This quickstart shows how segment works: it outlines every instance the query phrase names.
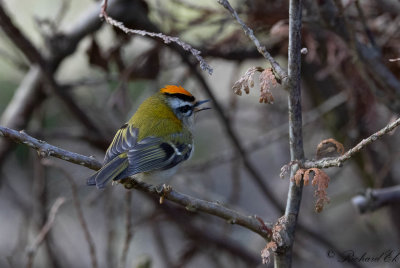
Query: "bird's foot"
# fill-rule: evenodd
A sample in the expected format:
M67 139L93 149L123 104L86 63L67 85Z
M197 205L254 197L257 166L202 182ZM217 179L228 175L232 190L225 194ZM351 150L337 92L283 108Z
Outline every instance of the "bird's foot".
M159 185L155 187L156 191L160 196L160 201L159 199L160 204L163 204L164 200L166 195L172 191L172 187L170 185L162 184L163 185Z

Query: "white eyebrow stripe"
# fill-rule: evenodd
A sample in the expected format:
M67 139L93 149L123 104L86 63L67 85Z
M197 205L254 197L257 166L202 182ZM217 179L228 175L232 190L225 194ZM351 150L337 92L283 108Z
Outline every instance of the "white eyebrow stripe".
M191 102L186 101L176 98L169 98L168 101L169 102L171 107L175 109L179 107L180 107L187 105L192 107L195 105Z

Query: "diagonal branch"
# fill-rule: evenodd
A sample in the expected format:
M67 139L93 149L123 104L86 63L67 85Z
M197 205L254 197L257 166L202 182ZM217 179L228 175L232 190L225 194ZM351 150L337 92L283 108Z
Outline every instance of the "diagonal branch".
M97 268L98 266L96 257L96 253L95 244L91 235L89 231L89 227L85 219L80 200L78 194L78 187L70 173L66 169L54 162L47 159L42 160L42 164L49 167L53 167L57 169L63 173L70 184L71 188L73 201L80 225L81 225L84 236L88 244L90 257L92 266L92 268Z
M58 197L51 208L49 213L48 218L45 224L42 228L40 232L32 244L28 249L28 261L27 266L28 268L33 267L33 265L34 257L39 247L52 227L57 213L62 204L66 201L64 197Z
M346 45L357 54L357 58L355 62L363 78L376 96L381 101L390 109L396 113L400 113L400 81L382 59L381 51L375 46L367 44L357 38L354 27L347 17L344 8L341 3L341 1L327 0L325 1L316 1L318 4L320 18L321 18L324 25L343 39L348 44Z
M86 114L76 103L72 97L66 92L60 89L59 85L55 80L50 65L39 51L23 33L16 26L6 12L0 1L0 26L9 38L20 50L28 59L33 64L37 64L41 70L44 80L54 94L62 100L70 110L74 116L86 126L91 131L95 133L102 133L101 131Z
M316 161L310 160L305 161L302 167L307 169L312 168L320 168L339 167L343 165L343 163L349 159L355 154L365 147L378 139L382 138L386 134L390 133L400 125L400 117L398 119L391 123L387 125L383 128L370 136L364 139L355 146L346 152L342 155L336 158L324 158Z
M277 141L288 137L288 131L289 123L284 123L250 141L243 143L243 147L247 154L253 153L266 147L271 144L273 144ZM206 166L209 168L233 161L240 158L240 155L235 154L233 149L229 149L210 156L205 160L200 160L193 163L193 161L184 167L184 171L197 172L202 172ZM304 113L303 128L313 123L324 115L346 102L346 95L342 92L331 97L317 107L312 110Z
M158 196L163 196L167 199L183 206L192 211L195 210L219 217L228 221L228 223L240 225L254 232L267 239L269 238L269 231L264 227L271 228L273 224L269 223L261 224L259 221L259 217L251 216L245 216L238 212L220 205L216 202L212 202L192 197L188 195L172 190L168 193L160 193L155 186L143 182L139 182L132 180L132 187L139 190ZM43 157L51 156L56 157L69 162L87 167L96 170L101 168L102 164L93 158L85 156L65 150L36 139L23 132L19 132L11 129L0 126L0 135L9 138L18 143L24 144L38 151L39 155Z
M41 105L43 101L47 97L43 89L44 82L42 78L42 73L40 68L36 64L31 66L30 70L25 76L3 114L1 115L0 124L13 129L22 129L26 128L33 110ZM49 37L47 46L49 54L47 58L47 62L51 71L55 73L61 62L75 51L80 41L86 36L98 30L103 24L98 17L100 8L96 3L94 6L85 11L83 16L73 24L71 23L68 29L61 35L56 35ZM136 12L137 8L136 2L129 2L129 4L122 0L115 0L109 6L109 14L118 19L124 21L128 19L137 19L137 17L132 18L132 13ZM3 140L0 144L0 165L6 159L7 155L11 148L11 144ZM89 135L94 138L88 140L97 147L103 148L109 144L104 142L104 138L101 137L96 133ZM18 44L25 47L22 51L33 54L30 58L36 59L40 56L34 55L28 47L28 44L18 37ZM9 27L10 23L4 23L5 27ZM89 129L86 124L83 122L85 128Z
M233 9L228 0L218 0L219 5L220 4L231 13L231 14L237 21L242 27L246 35L252 40L260 54L262 54L264 58L268 60L274 70L278 75L281 81L285 84L287 83L288 74L270 54L265 47L261 45L259 41L255 36L252 29L247 26L240 18L235 10Z
M188 51L199 61L200 67L203 71L207 71L211 76L213 72L212 67L206 62L202 56L200 56L201 52L188 44L182 41L177 37L173 37L160 33L150 32L142 30L131 29L127 27L121 22L109 17L106 11L107 7L107 0L103 0L101 12L100 17L104 18L106 22L113 26L118 28L127 34L136 34L144 36L156 37L163 40L165 44L175 43L181 47L186 51Z
M132 218L132 193L131 191L127 191L125 197L126 197L125 204L125 238L122 253L120 259L119 267L124 268L126 267L127 260L129 249L133 235Z
M246 151L239 139L237 134L233 128L231 123L225 114L222 106L215 96L205 79L200 73L196 71L194 64L190 62L186 56L179 50L176 51L181 55L182 59L189 67L195 76L202 86L208 97L212 100L213 106L220 118L220 121L231 141L234 147L239 153L244 165L244 166L251 176L255 183L263 194L279 211L283 211L283 208L279 200L275 195L273 191L267 185L264 181L263 176L257 170L250 160Z
M225 219L228 223L232 224L236 224L244 227L254 232L267 239L269 238L269 230L266 229L273 227L271 223L267 223L261 224L258 216L245 216L231 209L225 207L216 202L213 202L195 198L185 194L172 190L167 193L160 193L156 186L135 180L131 180L131 186L134 188L154 195L163 196L167 199L183 206L190 211L199 211Z
M65 150L49 144L45 142L32 137L22 131L18 131L8 128L0 126L0 136L9 138L15 142L18 143L24 144L34 149L38 152L39 156L43 157L52 156L72 163L81 165L92 169L97 170L101 168L102 164L93 158L85 156Z

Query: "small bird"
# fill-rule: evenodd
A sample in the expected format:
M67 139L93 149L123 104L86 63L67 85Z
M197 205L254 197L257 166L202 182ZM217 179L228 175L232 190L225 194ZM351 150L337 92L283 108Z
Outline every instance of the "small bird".
M112 142L107 150L104 160L103 167L93 175L87 179L87 185L93 186L96 185L98 189L104 188L109 181L117 181L132 176L136 179L152 184L159 184L167 181L176 171L178 164L190 158L194 148L192 131L194 123L194 113L211 108L199 108L200 105L210 100L196 101L195 97L181 86L167 85L157 93L146 99L139 107L136 112L127 123L124 124L116 133Z

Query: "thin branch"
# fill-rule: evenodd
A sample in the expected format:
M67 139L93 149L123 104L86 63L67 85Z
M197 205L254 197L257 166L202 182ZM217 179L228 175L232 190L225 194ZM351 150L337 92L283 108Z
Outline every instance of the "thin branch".
M288 75L290 83L288 85L289 96L288 100L289 116L289 141L291 161L300 161L304 160L304 155L302 131L301 85L301 36L302 0L289 0L289 37L288 60ZM297 223L298 215L300 211L300 205L302 197L302 191L303 183L297 186L295 182L291 181L289 187L287 202L284 219L285 227L281 234L283 238L275 255L275 267L290 267L292 262L292 250ZM291 171L291 178L296 172L299 165L293 165Z
M5 34L9 37L12 42L16 45L27 58L31 62L37 63L40 66L45 66L45 61L41 54L33 44L29 40L13 23L8 15L4 9L2 2L0 2L0 25Z
M165 237L163 231L162 233L161 226L163 224L159 224L156 220L152 224L152 232L154 237L155 243L158 249L160 258L165 265L165 267L175 267L169 253L169 249L167 240L168 238Z
M72 163L81 165L92 169L97 170L101 168L102 164L93 158L85 156L65 150L49 144L44 141L39 140L30 136L23 131L18 131L8 128L0 126L0 135L11 139L15 142L19 143L24 144L36 150L41 157L52 156Z
M47 219L47 209L49 205L48 187L46 175L45 168L40 162L39 158L35 157L35 152L31 150L30 155L34 157L33 166L32 189L32 193L35 200L34 205L36 202L36 208L30 209L32 215L38 216L35 225L35 229L38 230L44 225ZM50 235L44 240L43 247L49 258L49 265L53 268L60 268L61 266L59 261L59 257L52 246L54 243L54 238ZM38 119L41 121L43 118Z
M132 197L132 191L127 191L125 197L126 195L125 206L125 228L126 230L125 239L121 256L119 267L121 268L125 268L126 266L127 259L129 247L133 236L132 223L132 207L131 203Z
M107 239L105 253L106 263L106 267L117 267L117 260L116 262L117 257L115 253L116 245L115 240L117 232L120 232L115 227L117 217L116 210L120 208L115 207L119 205L114 201L112 188L106 188L106 190L100 194L104 195L104 204L106 204L104 210L104 215L103 215L105 223L106 229L106 241ZM97 200L96 196L92 201Z
M289 123L284 123L259 136L250 141L244 143L243 146L247 154L248 153L253 153L264 148L269 145L281 139L288 137L288 131ZM343 91L331 97L319 106L304 114L303 127L304 127L312 123L334 109L346 102L347 98ZM234 150L229 149L210 156L207 159L188 164L183 169L190 172L197 171L202 172L206 166L208 168L217 166L240 158L240 155L235 154Z
M219 217L228 221L228 223L240 225L256 233L265 238L268 238L268 233L261 225L255 217L251 216L245 216L235 211L225 207L215 202L212 202L196 198L171 190L171 192L165 194L161 193L161 195L165 195L165 198L176 203L184 206L189 210L195 210L200 211ZM11 129L0 126L0 136L8 137L16 142L24 144L38 151L42 157L53 156L69 162L87 167L96 170L100 169L102 167L101 163L93 158L85 156L65 150L36 139L23 132L19 132ZM132 184L133 188L155 195L160 196L160 195L155 186L141 182L134 181ZM273 226L271 223L264 223L268 228Z
M396 203L400 202L400 185L379 189L367 189L363 195L358 195L352 198L352 204L358 209L359 213L363 214L368 212L372 212L378 209L387 205Z
M29 70L21 82L17 89L15 89L14 94L12 98L5 109L0 118L0 124L13 129L21 129L25 127L32 113L33 109L43 102L45 95L41 89L41 79L40 81L41 73L37 65L32 65ZM0 165L7 157L7 152L9 152L12 147L12 143L7 140L0 140Z
M91 235L90 234L88 226L84 216L80 201L78 194L78 189L76 184L73 178L68 171L66 171L63 167L48 159L43 159L42 164L56 168L62 172L65 176L70 184L72 192L73 202L78 215L78 219L83 231L86 240L88 244L91 262L93 268L97 268L98 266L96 255L95 245Z
M360 20L364 30L372 46L374 46L376 49L376 43L373 35L367 24L367 21L362 8L359 0L355 0L355 4L359 17Z
M220 232L212 229L214 228L205 228L199 227L195 224L198 220L192 215L183 214L181 210L175 207L168 205L166 205L162 210L169 219L178 225L179 229L185 233L193 242L198 248L206 248L211 245L215 247L219 248L236 257L247 263L249 267L255 267L261 262L257 255L254 254L244 247ZM178 267L180 265L175 265Z
M336 158L324 158L316 161L310 160L305 161L302 167L307 169L312 168L321 168L338 167L342 166L344 162L351 158L354 154L358 153L361 149L387 134L390 133L400 125L400 117L392 123L390 123L380 130L368 137L364 139L355 146L346 152L342 155Z
M40 68L35 65L30 68L30 70L24 78L6 109L0 119L0 124L13 129L24 129L27 125L33 110L41 104L46 97L42 89L44 84L41 78L42 76ZM63 32L62 36L58 35L49 38L47 50L49 51L48 64L54 73L59 65L65 58L73 53L77 47L79 42L86 36L98 30L104 24L98 19L99 7L97 4L93 8L89 8L81 18L75 23L70 26L69 29ZM131 14L136 11L136 6L132 4L126 5L126 1L113 1L109 8L109 13L121 20L125 20L128 18L132 18ZM11 148L10 143L0 142L0 164L3 162ZM104 142L101 142L101 136L99 140L89 141L99 147L104 147ZM29 49L25 53L32 53ZM21 45L26 46L23 42Z
M165 44L175 43L181 47L186 51L188 51L199 61L200 67L203 71L207 71L212 76L213 70L200 54L202 53L188 44L182 41L177 37L173 37L160 33L150 32L143 30L139 30L131 29L127 27L121 22L109 17L106 11L107 7L107 0L103 0L100 17L105 19L105 21L111 25L116 27L121 30L127 34L136 34L144 36L156 37L163 40Z
M53 75L54 75L51 64L47 61L39 51L27 37L16 26L6 12L0 3L0 25L3 30L10 39L28 59L33 64L37 64L40 68L44 80L54 94L62 100L76 118L87 128L94 133L101 134L102 132L87 115L76 103L74 99L65 91L61 90Z
M199 211L225 219L228 223L242 226L254 232L267 239L269 238L269 233L260 223L256 216L245 216L231 209L225 207L216 202L208 201L192 197L188 195L172 190L168 192L161 193L158 191L156 186L142 182L131 179L131 187L154 195L160 196L164 196L168 200L172 201L183 206L190 211ZM271 228L272 224L264 222L264 224L267 228Z
M274 205L279 211L284 211L280 201L274 194L273 190L268 187L264 181L263 177L257 170L249 159L245 150L237 134L233 128L229 118L225 115L224 110L218 99L215 96L213 92L204 77L197 70L194 65L186 56L183 52L175 48L180 55L182 59L188 66L199 82L208 96L211 100L214 108L220 118L220 123L224 128L234 147L239 153L243 161L244 166L262 193L264 197Z
M210 99L211 97L215 109L221 117L221 123L226 129L227 133L236 149L241 153L241 157L243 157L244 165L247 170L252 177L259 188L264 194L265 197L269 199L275 208L279 211L283 211L282 205L270 189L263 181L262 176L257 171L252 164L248 159L247 154L242 153L245 152L243 146L239 141L235 132L231 126L224 113L222 107L219 102L214 96L208 84L200 73L196 69L193 64L189 61L187 59L181 52L180 54L182 58L191 69L194 74L204 88ZM314 120L319 117L320 114L328 111L332 109L344 101L345 101L345 94L338 94L327 101L319 107L312 111L308 115L310 121ZM328 247L328 245L325 240L324 240L310 229L304 226L299 225L298 227L308 233L312 238ZM177 52L179 53L179 49Z
M228 10L231 14L242 27L246 35L252 40L260 54L262 54L264 58L268 60L274 70L278 75L281 81L285 84L287 83L288 74L286 72L279 64L270 54L266 49L265 46L262 46L259 41L255 36L252 29L247 26L240 18L235 10L233 9L228 0L218 0L218 3Z
M325 0L327 1L318 1L318 5L320 12L320 14L325 26L338 35L347 43L348 47L356 52L359 59L355 61L357 64L364 80L366 81L376 97L395 113L399 113L400 109L400 82L384 62L381 57L381 53L376 47L366 44L356 39L355 30L353 26L346 17L341 1Z
M45 224L42 228L40 232L32 244L28 249L28 258L27 267L29 268L33 266L33 263L35 255L39 247L52 227L54 223L55 217L61 205L65 202L65 198L63 197L58 197L51 208L49 214L48 218Z

